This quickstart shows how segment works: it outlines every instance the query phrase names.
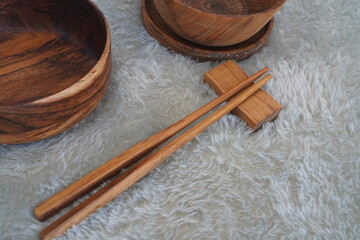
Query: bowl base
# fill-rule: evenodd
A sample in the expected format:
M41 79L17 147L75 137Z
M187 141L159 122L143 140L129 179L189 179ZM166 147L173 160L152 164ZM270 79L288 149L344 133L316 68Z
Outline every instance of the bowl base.
M187 40L177 35L165 24L160 15L155 8L152 0L142 0L141 14L144 26L148 33L162 45L175 53L179 53L200 61L213 61L231 59L239 61L247 58L264 47L269 37L274 25L274 19L272 19L258 32L253 36L247 40L235 45L224 47L212 47L200 45Z

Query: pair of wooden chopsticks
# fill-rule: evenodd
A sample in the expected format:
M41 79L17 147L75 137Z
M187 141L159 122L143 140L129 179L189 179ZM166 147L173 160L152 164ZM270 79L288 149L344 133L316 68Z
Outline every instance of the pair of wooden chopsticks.
M102 207L143 177L155 168L167 158L213 123L228 113L258 90L263 85L273 77L270 74L250 86L248 86L270 69L264 68L247 79L229 91L210 102L174 124L131 147L119 155L88 174L71 185L37 206L34 210L34 215L40 220L44 220L54 215L78 198L88 193L103 182L119 173L121 169L132 166L97 192L58 219L43 230L40 234L41 239L50 239L64 232L73 224L77 224L98 208ZM160 149L136 163L135 162L146 155L183 129L231 97L234 97L227 104L215 111L178 137L167 144Z

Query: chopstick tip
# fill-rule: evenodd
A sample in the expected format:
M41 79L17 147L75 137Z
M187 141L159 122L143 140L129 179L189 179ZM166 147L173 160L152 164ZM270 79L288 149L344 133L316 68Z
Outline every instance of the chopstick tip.
M272 78L272 74L267 74L267 75L258 81L257 83L259 86L259 87L263 85Z

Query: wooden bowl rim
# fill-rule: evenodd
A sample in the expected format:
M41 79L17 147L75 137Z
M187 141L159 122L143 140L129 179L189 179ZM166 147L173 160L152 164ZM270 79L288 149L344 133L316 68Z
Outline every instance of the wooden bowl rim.
M70 86L56 93L24 104L25 105L40 105L52 103L57 102L76 95L80 93L85 90L92 85L94 81L102 72L97 69L102 69L104 66L106 58L109 56L111 47L111 37L110 28L107 20L102 12L95 3L90 0L82 0L87 3L103 21L106 32L106 42L104 48L100 57L92 68L86 75Z
M277 8L282 6L286 1L287 0L280 0L273 6L263 11L258 12L249 14L229 14L217 13L213 13L201 10L202 9L195 8L189 5L182 3L182 1L180 0L175 0L173 1L180 5L187 8L197 12L199 12L206 15L213 16L225 17L232 18L238 18L242 17L253 16L267 13L268 12L272 11Z

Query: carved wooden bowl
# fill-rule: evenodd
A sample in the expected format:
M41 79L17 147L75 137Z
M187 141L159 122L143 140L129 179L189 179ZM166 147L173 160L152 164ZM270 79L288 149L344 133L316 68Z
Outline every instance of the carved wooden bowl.
M191 0L154 0L155 7L160 14L164 22L178 35L192 42L207 46L228 46L237 44L248 39L254 35L268 23L282 6L286 0L201 0L197 1Z
M105 18L98 8L90 0L33 0L29 1L19 0L1 0L0 5L0 144L9 144L31 142L52 136L67 129L88 115L96 106L105 92L108 82L111 65L111 42L109 28Z
M269 38L274 25L274 19L270 20L265 26L254 35L245 41L234 45L222 47L216 47L200 45L189 41L177 35L165 24L160 15L155 8L152 0L142 0L141 14L144 26L148 33L162 45L170 50L170 51L188 56L199 61L216 61L230 59L240 61L247 58L264 47Z

